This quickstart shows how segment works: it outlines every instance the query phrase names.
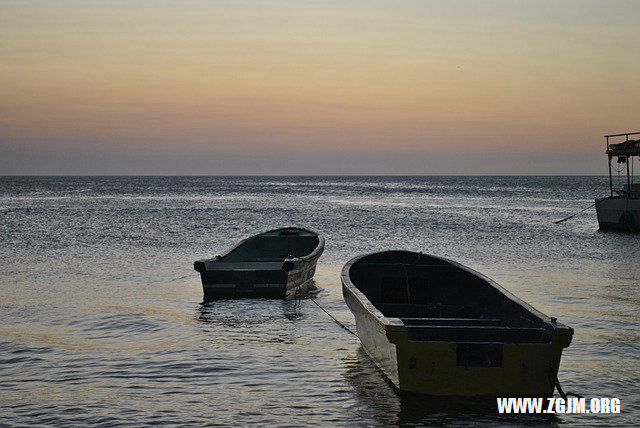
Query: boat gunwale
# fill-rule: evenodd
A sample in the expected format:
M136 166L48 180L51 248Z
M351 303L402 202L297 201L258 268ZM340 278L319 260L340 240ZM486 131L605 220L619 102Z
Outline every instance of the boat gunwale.
M384 251L374 252L354 257L345 264L342 270L341 275L342 284L355 296L366 309L382 322L386 330L388 326L401 327L405 327L405 325L399 317L388 317L381 312L355 284L351 280L349 274L351 267L356 263L362 259L374 255L388 253L406 253L415 255L419 254L430 257L449 263L455 267L465 271L481 279L501 293L507 298L516 304L520 305L526 310L541 321L547 329L555 330L559 328L571 328L559 322L553 322L552 318L536 309L531 305L520 299L490 278L475 270L452 260L442 257L424 253L406 250L386 250Z

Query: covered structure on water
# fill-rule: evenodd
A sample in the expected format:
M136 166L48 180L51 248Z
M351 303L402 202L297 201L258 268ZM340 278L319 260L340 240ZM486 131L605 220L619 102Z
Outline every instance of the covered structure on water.
M635 232L640 231L640 183L634 183L634 173L633 168L635 156L640 157L640 138L631 138L629 136L640 135L640 132L605 135L606 143L606 153L608 157L610 192L610 196L603 198L596 199L595 203L599 227L603 229L614 229ZM621 189L613 190L612 161L615 157L617 165L626 164L626 182Z

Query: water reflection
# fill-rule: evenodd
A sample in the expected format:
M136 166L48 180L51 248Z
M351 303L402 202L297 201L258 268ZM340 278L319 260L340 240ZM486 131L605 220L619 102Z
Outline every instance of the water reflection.
M384 425L469 426L508 426L512 425L527 426L555 426L561 421L554 415L498 415L495 398L453 397L435 397L403 392L396 390L371 361L364 351L359 345L356 352L343 360L346 367L344 376L357 393L358 400L369 409L378 421Z
M399 415L401 410L400 404L400 398L394 389L365 353L362 346L358 346L356 352L348 356L344 360L345 369L343 376L353 388L356 393L356 398L368 414L373 414L376 419L384 425L397 424Z
M195 316L198 325L202 331L211 334L210 339L219 341L221 337L234 338L241 342L254 341L273 343L296 343L301 333L291 325L303 319L307 316L300 310L300 306L293 301L266 299L232 299L203 302L197 306Z

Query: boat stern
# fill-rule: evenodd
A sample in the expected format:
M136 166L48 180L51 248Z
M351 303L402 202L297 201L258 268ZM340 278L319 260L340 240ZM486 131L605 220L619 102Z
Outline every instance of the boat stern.
M545 343L507 342L488 340L469 341L463 340L456 341L420 340L419 326L414 332L412 326L405 326L400 319L390 321L385 328L388 340L395 345L397 354L398 382L397 387L402 390L422 394L442 396L551 396L554 391L562 350L570 344L574 330L559 323L553 330L551 340ZM492 332L487 330L486 336L491 336ZM448 331L456 328L447 326Z

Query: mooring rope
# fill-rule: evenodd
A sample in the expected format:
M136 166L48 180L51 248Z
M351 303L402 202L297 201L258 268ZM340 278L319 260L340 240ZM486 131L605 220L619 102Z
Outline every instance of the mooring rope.
M294 294L294 307L296 307L300 306L301 302L301 293L302 291L300 286L298 285Z
M317 306L330 317L339 325L348 332L357 337L357 334L355 333L344 324L337 319L326 310L317 302L313 299L307 299L312 302Z
M574 214L560 220L553 222L556 224L558 224L563 222L574 217L579 214L593 207L597 204L603 199L597 201L588 207Z
M551 373L553 377L553 379L555 383L555 387L562 398L566 401L567 397L570 396L579 398L583 398L583 396L572 392L569 392L565 393L562 388L559 381L557 372L551 368L550 369Z

